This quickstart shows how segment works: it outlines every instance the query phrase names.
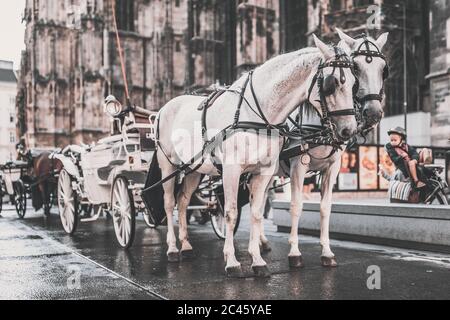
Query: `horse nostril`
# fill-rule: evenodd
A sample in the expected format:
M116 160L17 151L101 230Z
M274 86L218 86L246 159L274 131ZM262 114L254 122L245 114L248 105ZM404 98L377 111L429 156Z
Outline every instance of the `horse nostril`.
M368 108L364 108L362 112L363 117L367 119L373 120L377 122L378 121L383 118L383 111L381 110L375 110Z
M364 110L363 108L362 115L365 117L369 116L368 115L368 110L366 107Z

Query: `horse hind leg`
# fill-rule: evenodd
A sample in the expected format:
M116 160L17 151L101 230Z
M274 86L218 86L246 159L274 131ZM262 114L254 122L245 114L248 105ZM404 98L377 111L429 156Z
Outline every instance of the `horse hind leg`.
M270 274L266 263L261 256L260 246L261 238L261 225L264 223L263 218L263 213L266 197L267 188L272 178L271 176L261 175L253 177L250 184L251 200L250 208L251 210L251 228L248 252L252 257L253 263L252 268L256 276L261 277L268 277Z
M175 198L174 194L175 188L175 179L172 179L163 185L164 193L164 206L167 218L167 226L168 230L167 235L167 241L168 249L167 254L169 262L179 262L179 251L177 247L174 225L173 216L175 205ZM158 152L158 159L159 165L161 169L163 178L168 176L173 173L177 169L172 165L171 165L165 157Z
M177 204L178 204L179 224L179 239L181 243L181 258L185 260L193 258L193 249L189 241L188 237L187 214L187 209L191 200L193 194L197 188L200 182L201 174L194 172L186 177L181 190L178 195L178 199Z

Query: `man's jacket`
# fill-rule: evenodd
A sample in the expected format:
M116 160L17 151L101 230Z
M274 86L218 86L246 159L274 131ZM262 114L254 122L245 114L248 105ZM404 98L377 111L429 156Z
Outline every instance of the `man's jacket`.
M388 143L385 147L386 150L391 159L394 163L398 170L399 168L405 176L408 177L410 176L406 161L403 158L391 144L392 143ZM419 154L415 148L405 144L401 149L406 152L407 152L411 160L415 160L419 161L420 156L419 155Z

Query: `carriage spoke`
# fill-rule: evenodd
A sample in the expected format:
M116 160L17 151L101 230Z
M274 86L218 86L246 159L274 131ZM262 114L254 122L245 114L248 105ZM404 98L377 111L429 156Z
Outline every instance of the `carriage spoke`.
M125 248L129 246L132 241L133 237L133 225L134 221L132 216L133 208L132 197L130 200L128 185L128 181L124 178L121 177L116 179L113 186L112 193L111 206L114 218L113 221L117 240L121 246Z
M71 228L73 224L74 221L73 216L70 211L69 208L69 206L67 212L69 213L68 216L68 224L69 228Z
M118 190L116 189L114 189L114 193L116 202L121 203L121 198Z
M125 230L124 220L122 218L120 221L120 237L123 242Z
M68 228L70 225L70 218L68 212L67 213L68 209L66 205L64 208L63 215L65 223L65 226Z
M226 225L225 220L222 215L220 215L219 220L221 231L223 236L225 236L225 231Z
M129 233L128 223L127 219L124 219L124 233L123 240L125 245L128 241L128 231Z
M73 233L76 226L77 213L76 210L76 197L75 192L72 188L71 179L68 173L64 169L60 174L58 184L58 188L57 201L60 213L61 222L64 228L67 233Z

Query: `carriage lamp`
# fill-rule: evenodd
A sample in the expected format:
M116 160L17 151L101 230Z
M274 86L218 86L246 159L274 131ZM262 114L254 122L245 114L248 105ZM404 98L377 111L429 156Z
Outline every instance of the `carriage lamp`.
M122 112L123 108L122 104L113 96L108 96L105 101L105 112L109 114L110 116L115 117L119 115Z
M133 156L129 156L129 164L132 165L134 164L134 157Z

